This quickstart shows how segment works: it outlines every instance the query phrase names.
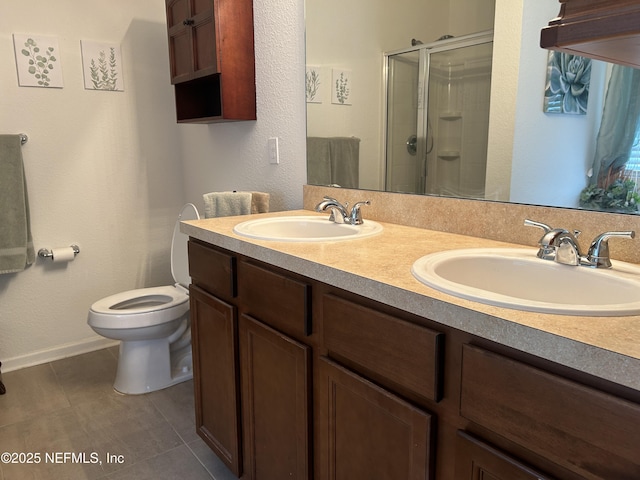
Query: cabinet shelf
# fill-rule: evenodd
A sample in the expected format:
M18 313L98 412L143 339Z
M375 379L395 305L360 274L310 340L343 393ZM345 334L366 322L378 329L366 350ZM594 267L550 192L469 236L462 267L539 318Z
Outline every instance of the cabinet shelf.
M456 111L445 111L447 112L442 112L439 116L440 119L447 121L452 121L457 120L462 118L462 112Z
M460 157L460 152L458 151L439 151L438 153L438 157L444 160L454 160Z

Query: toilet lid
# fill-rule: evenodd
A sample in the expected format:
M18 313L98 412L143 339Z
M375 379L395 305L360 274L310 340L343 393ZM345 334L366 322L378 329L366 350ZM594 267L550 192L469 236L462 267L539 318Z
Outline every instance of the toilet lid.
M188 268L188 235L184 234L180 232L180 222L184 220L196 220L200 218L197 208L193 204L189 203L183 207L174 227L171 252L171 271L175 282L188 289L190 282L190 278Z

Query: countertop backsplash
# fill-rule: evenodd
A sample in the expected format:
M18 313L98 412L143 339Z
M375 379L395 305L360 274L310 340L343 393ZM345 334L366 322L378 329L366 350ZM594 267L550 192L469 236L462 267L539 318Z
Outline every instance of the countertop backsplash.
M634 263L640 263L640 215L619 214L573 209L515 204L499 202L394 193L304 185L304 208L312 211L325 195L331 196L343 203L353 204L358 201L371 200L371 205L362 207L363 218L433 230L525 245L536 246L543 233L540 229L524 226L524 220L529 219L548 224L554 228L564 228L568 230L580 230L579 242L582 252L586 252L592 240L598 235L606 231L619 231L636 230L636 239L612 239L610 245L611 258Z

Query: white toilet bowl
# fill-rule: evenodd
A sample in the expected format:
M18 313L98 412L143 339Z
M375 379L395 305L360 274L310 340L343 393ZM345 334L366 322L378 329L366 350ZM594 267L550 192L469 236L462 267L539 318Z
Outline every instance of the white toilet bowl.
M179 231L180 220L199 219L195 205L187 204L183 208L175 225L171 253L171 269L176 285L131 290L106 297L94 303L88 312L88 323L95 332L105 337L121 341L114 389L124 394L142 394L165 388L192 378L192 367L188 288L189 284L187 246L188 237Z

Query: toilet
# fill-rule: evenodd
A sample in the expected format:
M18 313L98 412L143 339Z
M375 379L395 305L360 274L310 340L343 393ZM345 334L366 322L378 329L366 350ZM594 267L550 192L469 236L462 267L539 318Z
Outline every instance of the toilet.
M114 390L124 394L142 394L165 388L192 378L192 359L188 288L190 283L187 246L188 236L180 232L180 221L200 219L198 212L194 204L187 204L182 209L174 228L171 251L171 269L175 284L171 286L163 286L131 290L106 297L95 302L90 308L87 322L96 333L111 339L120 340L119 355Z

